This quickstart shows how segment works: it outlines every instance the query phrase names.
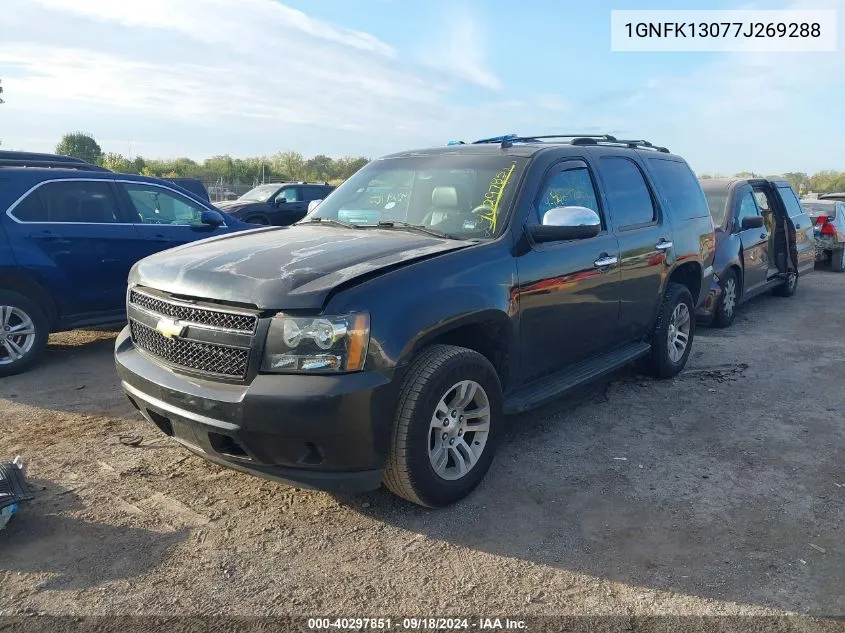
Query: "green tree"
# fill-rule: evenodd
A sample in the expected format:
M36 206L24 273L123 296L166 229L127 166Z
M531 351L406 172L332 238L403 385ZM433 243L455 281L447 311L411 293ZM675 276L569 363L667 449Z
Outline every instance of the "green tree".
M101 166L113 171L121 173L137 173L134 168L136 166L121 154L109 152L104 154L100 158L99 163Z
M75 132L64 135L56 147L55 153L60 155L71 156L84 160L90 163L98 163L102 155L102 149L93 137L89 134L81 132Z
M318 155L305 162L306 171L308 179L318 181L327 181L334 177L334 161L329 157L325 155Z
M307 179L307 171L304 158L302 153L291 151L277 153L270 159L270 163L274 171L284 178L284 180L291 180L298 181Z

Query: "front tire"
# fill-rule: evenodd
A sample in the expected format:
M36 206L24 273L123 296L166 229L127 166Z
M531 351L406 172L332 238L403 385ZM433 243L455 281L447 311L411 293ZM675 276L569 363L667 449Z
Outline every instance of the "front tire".
M832 271L840 273L845 272L845 247L836 249L831 252L830 263Z
M649 361L651 372L655 377L663 379L673 377L682 371L690 354L695 331L694 307L691 293L685 285L670 283L664 295L663 302L659 310L652 337Z
M797 290L798 284L798 274L794 272L789 273L785 282L777 286L774 290L774 294L783 297L790 297L794 295Z
M729 269L722 278L720 276L720 284L722 292L715 314L714 323L718 327L725 328L731 325L735 319L739 296L739 285L737 275L733 269Z
M13 291L0 290L0 376L7 376L19 373L29 368L40 359L46 348L49 332L48 320L40 306L26 296Z
M467 496L483 479L493 459L503 424L503 401L500 381L491 363L482 355L466 348L444 345L434 345L425 349L412 362L401 386L388 460L383 479L386 486L397 495L419 505L433 508L449 505Z

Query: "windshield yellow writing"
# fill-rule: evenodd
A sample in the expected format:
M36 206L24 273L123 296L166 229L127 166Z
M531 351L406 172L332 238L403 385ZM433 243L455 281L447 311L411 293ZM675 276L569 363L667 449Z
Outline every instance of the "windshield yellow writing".
M488 209L486 212L479 214L480 218L488 223L490 232L495 233L497 227L497 223L499 211L499 206L510 179L516 168L515 162L508 169L498 172L491 180L488 190L485 195L483 203Z

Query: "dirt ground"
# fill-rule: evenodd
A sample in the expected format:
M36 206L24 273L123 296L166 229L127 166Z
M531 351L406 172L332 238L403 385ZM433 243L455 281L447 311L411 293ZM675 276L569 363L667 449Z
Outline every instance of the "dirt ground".
M381 491L348 499L291 488L218 467L190 454L139 418L120 392L111 357L115 332L76 332L53 336L45 362L29 373L0 380L0 457L24 456L39 495L0 534L0 614L276 614L374 616L598 614L752 614L792 612L825 615L845 614L845 340L841 337L845 276L822 270L802 279L795 298L762 297L743 307L732 329L699 329L688 369L673 381L657 382L628 369L572 398L510 421L511 427L485 482L468 500L448 509L428 512ZM140 436L139 446L124 445L120 436Z

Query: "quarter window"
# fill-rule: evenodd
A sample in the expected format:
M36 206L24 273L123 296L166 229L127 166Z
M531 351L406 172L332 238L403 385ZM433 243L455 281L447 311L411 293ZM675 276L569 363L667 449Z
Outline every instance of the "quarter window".
M202 226L202 213L205 209L187 198L162 188L141 184L123 184L136 215L135 222L143 224L156 224L190 226Z
M73 223L93 223L102 224L123 222L110 182L80 181L66 180L43 184L32 192L13 210L12 215L22 222Z
M588 170L583 168L565 169L557 172L550 177L544 186L536 206L537 216L537 222L542 224L542 219L545 213L551 209L558 207L571 206L581 206L589 208L601 215L597 201L593 180Z
M612 216L617 229L622 229L655 222L656 217L656 211L652 197L643 175L638 166L629 159L618 157L605 157L600 160L602 175L606 185L608 199Z
M704 217L708 214L708 208L707 201L695 176L687 164L681 161L658 158L650 158L649 164L653 172L656 183L668 201L674 217L685 219Z

